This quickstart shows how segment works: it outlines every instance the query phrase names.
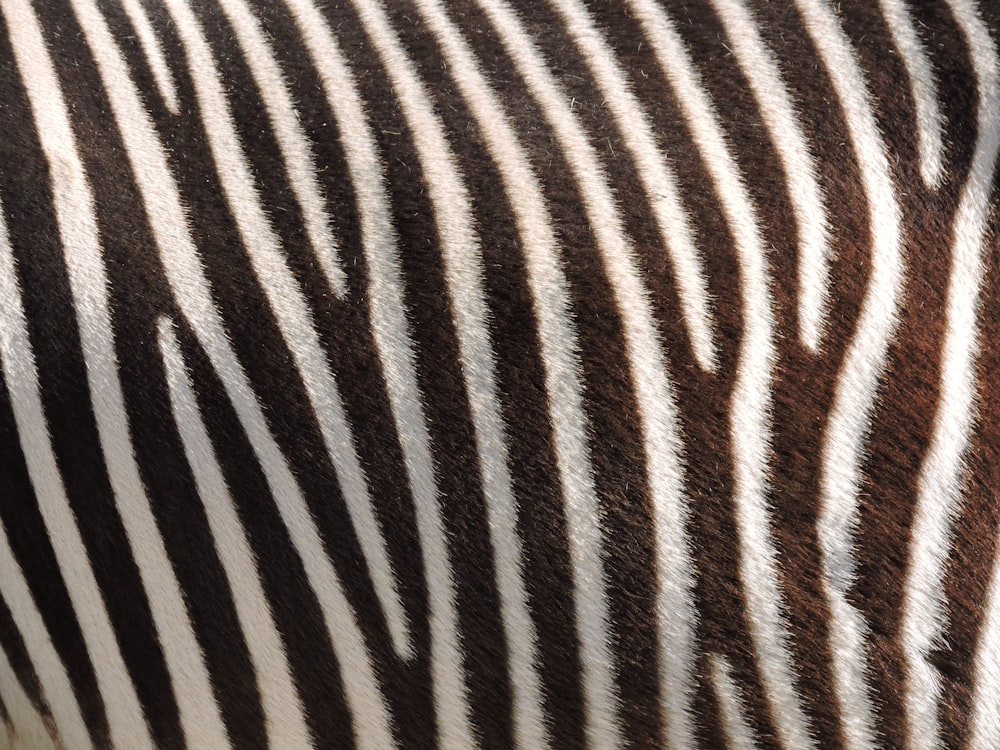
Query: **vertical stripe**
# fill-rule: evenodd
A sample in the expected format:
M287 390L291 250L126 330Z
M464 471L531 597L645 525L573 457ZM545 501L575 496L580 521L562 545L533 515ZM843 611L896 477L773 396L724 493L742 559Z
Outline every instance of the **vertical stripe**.
M9 713L8 735L12 742L10 746L11 750L65 750L57 742L22 687L4 650L0 645L0 696Z
M173 76L164 56L158 37L140 0L120 0L123 8L138 38L151 70L155 84L168 110L175 115L180 114L180 107Z
M734 55L752 90L771 141L781 161L787 183L788 194L794 210L799 243L798 275L799 291L799 334L802 344L815 353L819 348L826 314L830 255L829 228L826 208L816 172L815 161L776 59L760 35L757 22L742 0L711 0L723 26Z
M865 78L840 22L825 0L797 0L796 4L837 93L858 163L869 207L872 250L871 271L856 330L850 342L838 378L821 448L820 507L817 530L821 551L822 582L830 608L830 647L833 663L834 688L842 717L844 740L849 749L874 747L873 709L869 693L864 646L868 628L860 612L849 602L848 593L855 576L854 531L858 516L863 448L878 386L885 369L890 338L895 334L904 270L900 209L891 179L885 147L877 127Z
M389 200L385 190L383 165L356 84L339 46L324 18L310 0L287 0L340 131L350 178L355 192L361 224L361 240L369 277L367 298L374 341L382 368L414 502L419 540L428 593L430 613L432 676L437 703L453 700L446 694L447 685L461 684L461 649L455 598L455 585L439 498L427 421L417 377L412 343L403 305L403 285L397 241L391 222ZM465 712L464 689L459 698ZM443 666L434 662L443 657Z
M711 314L705 276L693 229L680 197L676 178L659 149L649 119L629 87L624 73L588 16L586 8L574 0L554 0L554 5L562 16L572 37L580 48L609 110L635 163L663 241L668 248L677 282L681 304L696 359L704 370L715 371L716 355Z
M764 688L772 707L772 717L782 742L790 748L812 747L808 722L796 693L777 569L777 554L770 533L770 515L767 499L767 470L771 439L770 413L773 364L775 357L773 316L765 250L753 206L738 167L729 150L714 108L696 73L691 58L668 16L656 5L646 0L635 0L630 5L636 11L644 33L674 91L691 134L720 199L739 260L744 325L730 405L730 437L733 453L735 506L740 548L740 575L748 612L749 627Z
M458 87L467 100L492 157L499 168L522 240L539 335L558 470L570 528L598 528L598 507L585 431L586 427L575 330L569 316L570 302L566 279L560 267L552 220L544 201L541 186L499 100L483 76L466 43L438 3L431 0L417 0L429 28L438 39ZM498 583L505 606L510 612L507 629L511 652L515 737L518 747L539 748L549 745L548 733L543 723L534 628L529 617L525 592L520 581L502 571L515 561L498 561Z
M10 28L14 54L28 94L41 143L50 168L57 221L61 235L86 364L91 397L109 479L150 606L159 639L173 681L183 730L191 747L228 748L227 735L176 576L173 571L144 488L131 446L127 414L118 374L105 271L88 177L80 160L64 97L34 13L26 0L3 0L2 6Z
M658 600L664 685L686 673L684 665L693 662L695 613L692 599L693 573L686 531L687 509L683 499L680 437L675 404L649 299L602 166L568 100L514 13L499 0L482 0L481 4L556 136L577 184L623 324L628 359L640 415L648 480L656 525ZM609 635L610 626L601 553L600 527L578 528L571 525L570 552L573 567L577 625L580 642L588 744L595 748L613 748L622 745Z
M344 680L345 697L352 714L356 742L362 750L386 750L395 747L390 719L363 636L299 488L270 431L244 371L230 345L184 215L177 186L148 113L143 109L137 88L129 76L120 51L93 0L74 0L74 8L96 61L140 191L174 298L217 372L255 452L289 534L302 561L308 581L322 609L325 622Z
M904 0L880 0L881 9L890 31L893 41L901 56L909 78L911 94L916 112L916 122L921 175L926 185L933 188L939 185L944 174L941 113L939 109L937 86L928 57L924 49Z
M498 576L514 577L508 584L499 579L506 632L511 634L511 619L528 632L517 636L534 640L524 602L522 550L517 530L516 504L508 464L508 454L497 390L493 349L489 336L479 241L472 224L471 207L464 181L427 94L378 1L355 0L355 7L395 89L419 154L435 216L471 412ZM469 723L466 689L461 671L461 651L449 633L442 633L440 645L450 650L434 654L432 664L443 747L468 748L475 743ZM454 604L443 599L440 603L451 618ZM522 599L521 604L510 598L512 594Z
M183 0L165 0L183 45L209 144L228 205L237 224L244 245L283 338L291 351L317 420L328 453L333 462L349 513L396 651L407 659L414 653L406 614L399 596L398 584L390 563L381 525L377 519L337 383L323 352L304 296L283 256L278 239L267 218L237 134L220 75L207 42L190 5Z
M82 633L105 705L113 744L120 747L151 748L152 743L135 690L119 650L115 635L58 469L44 414L34 356L28 334L24 310L16 280L15 262L5 220L0 212L0 360L9 393L18 434L38 506Z
M211 533L231 590L233 601L255 670L270 746L289 750L312 747L301 703L292 679L286 655L261 584L257 564L207 433L171 322L164 317L158 321L159 344L166 372L172 411L205 511Z
M712 653L709 657L710 669L710 679L719 705L723 728L729 750L756 750L757 747L752 729L748 724L744 715L742 702L738 688L732 677L729 663L723 656Z
M93 747L80 711L80 708L65 668L56 651L9 543L6 528L0 523L0 585L0 595L7 604L39 681L43 694L51 709L57 732L66 747L83 749Z
M979 352L977 315L984 271L985 238L1000 144L1000 89L996 47L971 0L948 0L956 21L968 42L978 89L977 140L969 175L963 189L952 229L952 255L948 286L939 393L930 445L920 472L905 587L901 638L907 666L906 710L910 748L935 746L940 732L936 717L941 684L936 668L931 662L931 651L942 643L945 627L943 580L953 518L957 516L962 497L963 468L975 417L976 363ZM992 597L987 604L987 616L975 662L973 742L986 742L978 720L985 710L985 701L995 702L1000 684L995 667L989 666L990 636L995 636L992 609L998 605ZM997 735L992 734L987 744L995 744Z
M317 176L310 144L300 122L283 76L273 52L256 18L243 0L219 0L222 9L231 23L246 62L259 89L270 119L285 165L292 190L302 210L305 230L321 268L335 294L342 298L347 294L346 275L341 265Z
M628 148L635 158L638 171L651 202L664 238L676 237L678 245L672 249L682 304L685 309L697 359L707 369L714 369L714 347L708 314L704 275L685 212L677 193L676 180L668 170L657 147L650 125L638 102L629 90L625 77L610 48L593 24L585 7L575 0L555 0L555 4L598 85ZM661 617L661 688L667 740L672 748L694 747L695 735L691 712L691 694L694 665L693 634L677 630L687 622L662 616L675 606L673 601L662 599L658 605Z

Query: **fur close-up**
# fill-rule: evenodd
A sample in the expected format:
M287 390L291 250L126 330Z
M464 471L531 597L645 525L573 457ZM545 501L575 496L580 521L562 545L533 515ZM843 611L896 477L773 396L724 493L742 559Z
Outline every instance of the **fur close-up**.
M0 748L7 750L429 750L1000 749L1000 192L1000 2L975 0L0 0Z

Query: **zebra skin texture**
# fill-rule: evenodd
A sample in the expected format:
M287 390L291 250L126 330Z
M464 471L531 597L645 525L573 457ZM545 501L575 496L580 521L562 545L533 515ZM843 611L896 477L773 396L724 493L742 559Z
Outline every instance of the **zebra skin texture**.
M1000 286L995 185L1000 132L1000 4L986 0L72 0L0 0L0 748L402 749L1000 748Z

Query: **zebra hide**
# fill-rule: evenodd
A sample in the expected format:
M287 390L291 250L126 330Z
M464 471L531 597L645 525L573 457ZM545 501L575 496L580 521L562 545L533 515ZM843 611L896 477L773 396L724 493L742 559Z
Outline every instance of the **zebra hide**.
M1000 2L976 0L0 0L0 749L497 750L1000 748L1000 282L995 185L1000 134Z

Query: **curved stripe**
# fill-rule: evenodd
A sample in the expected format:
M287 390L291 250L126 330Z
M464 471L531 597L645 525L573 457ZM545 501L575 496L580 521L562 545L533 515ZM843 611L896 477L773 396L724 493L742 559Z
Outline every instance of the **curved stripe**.
M712 0L712 4L725 30L730 47L751 88L771 141L781 162L787 183L787 192L793 208L799 243L798 279L799 285L799 337L804 346L815 353L819 349L827 310L829 265L831 252L827 211L817 176L815 159L800 123L796 110L776 59L759 32L757 22L742 0Z
M938 187L944 175L942 129L942 119L938 104L937 86L929 60L917 32L904 0L880 0L881 9L896 47L903 61L910 83L911 95L915 105L921 177L928 187Z
M563 17L567 29L579 47L628 150L635 162L636 170L647 196L662 239L668 250L674 269L680 301L696 360L703 369L714 372L716 364L716 351L707 285L699 250L696 245L695 234L680 196L676 177L664 158L658 145L649 120L640 103L630 89L625 74L590 19L587 9L575 0L554 0L553 4Z
M429 27L437 37L458 87L467 101L491 155L499 170L512 206L521 238L539 333L557 465L569 527L575 530L589 528L599 531L599 510L586 436L587 419L585 415L577 349L577 334L570 316L571 304L567 281L560 267L560 253L554 233L553 220L545 204L541 184L495 92L490 88L463 39L435 0L417 0ZM515 697L515 737L520 748L540 748L550 743L541 712L541 691L537 672L534 628L529 616L526 594L519 580L515 589L501 570L513 561L498 566L498 583L515 621L508 628L508 639L512 644L512 685ZM513 548L516 539L506 544Z
M990 216L1000 139L1000 87L996 45L979 17L975 4L967 0L949 0L951 10L969 45L978 91L977 140L969 175L963 188L952 229L952 257L947 293L938 403L929 447L920 471L904 594L901 639L907 667L906 713L910 748L933 746L941 735L936 716L941 684L936 667L931 662L931 651L942 643L945 623L943 579L950 542L952 521L958 514L962 498L964 458L969 446L975 417L976 363L979 352L977 315L983 279L987 224ZM985 705L999 706L997 663L990 664L990 652L995 651L993 610L1000 605L990 598L975 660L975 673L973 737L984 747L995 746L999 734L982 734L990 714Z
M185 217L177 184L167 164L166 154L115 41L93 0L73 0L74 8L99 71L140 192L174 299L219 377L252 446L311 587L319 603L341 673L346 701L352 716L356 744L363 750L388 750L395 747L389 715L365 641L300 490L269 428L247 377L230 344ZM144 747L148 745L122 745L126 747Z
M275 321L293 357L320 428L327 453L332 459L348 510L396 651L406 659L414 654L409 627L387 551L387 546L367 485L337 383L323 351L304 295L284 258L279 241L265 213L238 136L217 66L195 15L186 0L165 0L165 7L173 19L184 49L220 183L258 280L268 300Z
M885 147L877 126L865 78L841 24L825 0L795 0L804 23L830 77L840 103L857 161L869 207L872 250L870 277L857 324L838 377L821 449L820 506L817 528L821 554L822 583L830 608L830 648L834 689L840 709L845 743L850 749L875 747L873 709L868 686L864 641L868 628L861 613L849 602L848 591L854 580L854 530L857 522L863 448L879 383L886 366L889 343L897 328L897 317L904 277L903 241L901 231L901 215L890 173Z
M57 465L41 398L39 381L22 302L16 279L15 260L3 214L0 206L0 361L21 446L38 507L83 637L105 707L112 741L116 746L143 748L153 746L138 698L125 665L84 544ZM35 629L30 623L25 623L24 632ZM3 592L8 601L14 601L9 592ZM19 606L14 606L11 613L16 616ZM6 571L0 578L6 580Z
M640 417L650 494L656 527L658 602L662 683L683 703L695 647L694 632L696 617L692 595L694 575L686 532L687 510L684 499L680 436L675 403L650 302L619 212L597 154L566 96L515 14L500 0L482 0L481 4L498 33L500 39L550 125L577 184L623 324L626 350ZM570 536L578 635L581 643L581 660L588 743L593 748L618 748L623 742L620 725L601 549L600 526Z
M753 730L746 721L739 689L732 678L730 666L725 657L717 654L709 654L710 678L719 708L727 745L730 750L756 750L757 746Z
M10 546L6 530L0 522L0 593L0 597L6 602L39 681L44 698L50 707L57 734L66 747L83 750L93 747L66 669L56 651L18 563ZM6 364L7 358L0 355L0 360Z
M416 373L414 353L405 315L402 275L395 231L392 226L381 158L354 79L339 46L322 16L309 0L285 0L295 18L340 129L348 169L358 203L363 248L369 276L368 302L374 340L383 369L387 390L414 501L418 533L427 586L430 613L432 680L438 714L460 716L460 732L448 740L458 745L469 740L467 701L462 673L462 653L451 559L438 494L429 433Z
M168 319L161 317L158 322L158 341L166 373L172 411L206 516L215 547L223 566L237 616L255 672L269 747L293 750L313 747L300 700L292 679L286 653L260 580L256 559L216 458L213 446L205 426L172 324Z
M629 0L673 90L719 199L739 260L742 301L743 330L730 405L730 432L734 470L734 499L740 546L740 572L748 613L748 623L764 688L771 704L773 721L781 741L788 747L812 748L808 722L795 689L795 680L777 570L777 554L771 537L767 491L767 471L771 437L770 411L773 365L775 357L774 326L766 252L757 222L756 213L738 167L728 147L715 109L671 20L658 6L647 0Z
M5 650L0 645L0 695L10 715L9 736L11 743L9 750L63 750L54 737L21 685L10 663Z
M325 208L325 202L320 188L310 143L303 129L279 65L259 23L243 0L219 0L220 5L230 22L252 76L260 91L283 159L291 188L302 210L305 230L321 268L335 294L342 299L347 295L347 280L339 258L338 248L330 229L330 219Z
M495 356L490 341L479 242L472 224L471 206L462 175L444 135L444 126L434 112L430 99L377 1L355 0L354 4L372 43L382 60L410 127L425 176L428 193L434 209L466 386L473 423L498 578L502 575L515 576L515 582L498 582L504 598L523 589L522 552L517 531L517 516L494 367ZM444 747L466 748L474 746L459 648L443 643L454 650L433 657L437 706L441 722L441 742ZM509 636L512 624L523 628L531 622L525 606L507 598L504 602L505 630ZM522 611L507 609L508 604Z
M167 109L171 114L180 115L180 108L173 76L163 54L159 39L140 0L119 0L138 38L142 49L147 59L154 81Z
M483 77L466 44L437 0L416 0L419 11L441 45L445 59L500 172L523 243L528 278L537 319L556 450L557 466L567 508L583 508L590 525L597 521L592 473L586 442L579 369L573 353L577 335L570 321L567 283L559 265L559 253L539 182L499 101ZM487 507L496 553L496 578L510 659L515 741L520 748L544 748L551 742L544 722L541 683L538 671L537 636L531 616L521 563L522 549L512 497L508 503L488 503Z
M624 75L611 49L595 27L585 7L575 0L554 0L554 4L563 17L574 43L579 47L605 101L616 121L628 148L634 157L648 196L653 202L662 234L666 239L675 233L679 247L673 247L673 255L682 301L689 308L688 296L697 302L686 314L697 354L701 346L703 368L714 369L714 353L704 276L689 224L678 194L675 177L669 172L658 149L648 121L639 103L630 91ZM680 645L665 634L683 633L676 628L688 624L675 617L663 617L676 604L665 597L659 604L662 628L660 646L662 698L668 744L675 748L692 747L696 744L691 702L692 677L694 669L693 633L684 633Z
M26 0L2 0L14 53L32 108L38 134L49 165L55 208L80 334L93 410L109 477L117 505L140 576L174 688L184 734L191 747L218 750L229 746L228 736L212 689L209 674L181 592L142 482L130 442L128 415L119 379L107 289L108 285L89 180L80 159L63 94L34 13Z

